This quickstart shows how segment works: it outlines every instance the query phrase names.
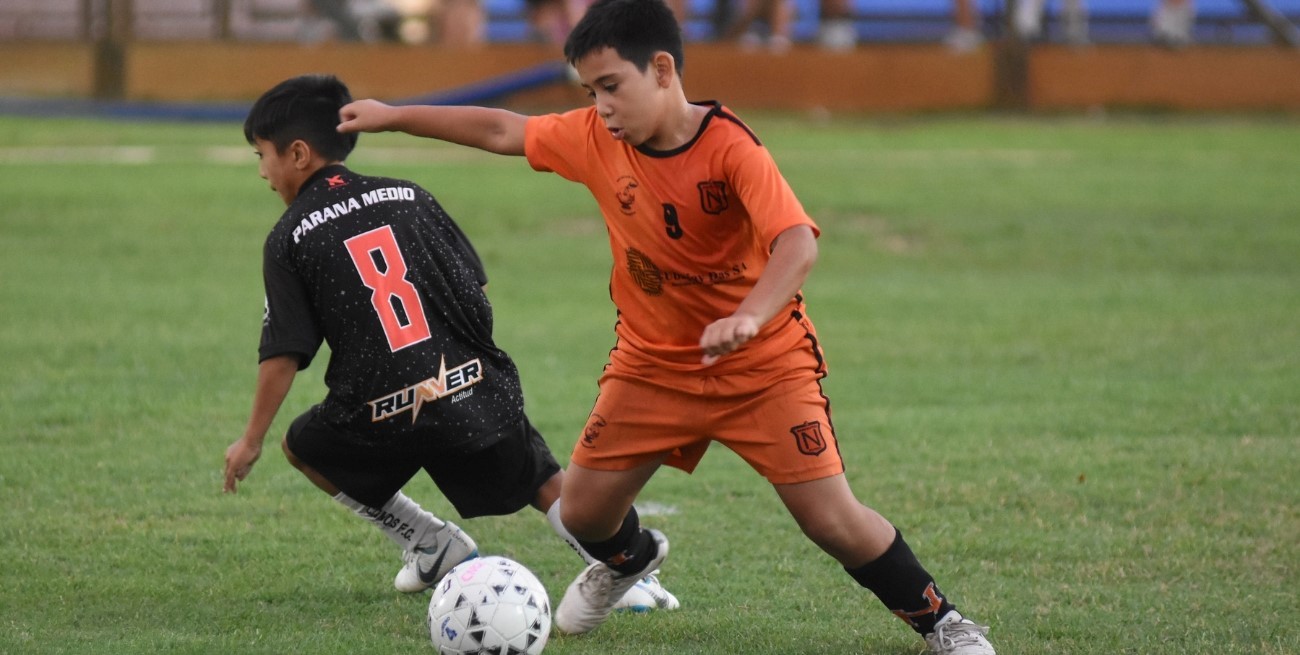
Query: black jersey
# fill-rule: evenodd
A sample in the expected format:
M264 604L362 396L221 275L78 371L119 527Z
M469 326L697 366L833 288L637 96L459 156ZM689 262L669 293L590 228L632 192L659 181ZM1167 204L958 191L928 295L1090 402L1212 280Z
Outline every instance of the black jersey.
M482 288L487 281L480 260L464 234L429 193L412 182L359 175L342 166L330 166L312 176L271 231L264 246L265 311L259 352L261 360L280 355L295 355L306 369L324 340L332 351L325 379L329 392L319 408L325 419L361 435L382 438L405 435L436 439L450 449L485 446L484 440L523 419L523 402L517 369L507 354L494 345L492 308Z

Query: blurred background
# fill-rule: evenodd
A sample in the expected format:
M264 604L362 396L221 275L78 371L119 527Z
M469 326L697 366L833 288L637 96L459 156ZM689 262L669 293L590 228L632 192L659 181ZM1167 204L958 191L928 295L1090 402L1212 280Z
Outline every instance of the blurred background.
M1111 108L1300 111L1299 0L725 0L669 0L685 26L688 90L693 99L719 98L736 107L822 111L900 111L998 108L1045 111ZM402 101L498 103L526 106L567 106L584 100L565 80L559 44L586 7L586 0L0 0L0 109L48 114L77 100L162 103L233 103L208 107L207 112L230 116L268 86L297 73L327 71L341 75L358 94Z

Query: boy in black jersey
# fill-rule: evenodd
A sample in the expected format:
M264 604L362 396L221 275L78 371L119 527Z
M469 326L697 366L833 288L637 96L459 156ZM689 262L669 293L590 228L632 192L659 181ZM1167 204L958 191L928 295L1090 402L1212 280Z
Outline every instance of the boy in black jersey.
M405 564L393 582L401 592L419 592L433 585L454 565L477 554L476 543L455 525L432 516L399 490L423 468L464 518L514 513L528 504L545 513L558 533L591 562L558 520L562 472L541 436L526 418L518 373L511 358L492 341L492 309L483 289L487 279L478 257L463 233L428 192L409 181L358 175L342 165L358 137L338 133L339 109L352 100L345 85L332 76L301 76L278 84L254 103L243 129L259 158L259 171L288 207L265 241L263 262L266 302L259 353L260 365L251 415L243 436L226 449L224 491L235 492L261 454L264 438L298 371L308 366L324 340L332 351L326 375L327 397L293 421L281 446L288 460L318 487L368 521L403 548ZM632 609L675 608L678 602L650 575L624 601Z

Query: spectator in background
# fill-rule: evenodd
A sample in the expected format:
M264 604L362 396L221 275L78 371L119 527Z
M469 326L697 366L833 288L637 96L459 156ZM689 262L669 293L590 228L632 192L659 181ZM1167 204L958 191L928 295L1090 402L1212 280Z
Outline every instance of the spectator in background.
M439 44L451 47L477 46L485 41L485 15L479 0L442 0L440 10L431 15L433 30Z
M825 49L833 51L845 51L852 50L857 44L857 29L854 22L852 0L820 0L820 22L818 40L820 45Z
M1153 40L1159 44L1171 47L1180 47L1188 45L1192 42L1192 32L1195 22L1196 10L1193 0L1156 0L1157 4L1151 15L1150 26Z
M585 10L585 3L580 0L526 0L526 10L534 41L550 44L559 44L563 42L572 26Z
M1023 40L1032 41L1042 39L1044 35L1044 13L1046 0L1019 0L1016 5L1013 20L1017 33ZM1063 0L1062 20L1064 39L1067 43L1078 45L1086 44L1088 40L1088 14L1084 0Z
M583 16L593 0L525 0L527 14L534 39L543 43L559 45L563 44L572 28ZM682 26L684 31L689 17L688 0L665 0ZM728 6L729 0L718 0L720 5ZM770 0L755 0L762 3Z
M1195 7L1192 0L1154 0L1155 5L1150 16L1150 26L1152 38L1156 43L1172 47L1180 47L1191 43L1195 17ZM1019 0L1015 8L1013 22L1018 35L1025 40L1038 40L1044 38L1044 12L1046 0ZM1085 0L1063 0L1062 19L1064 40L1068 43L1081 45L1088 43L1088 12Z
M665 2L672 12L680 25L684 36L686 32L690 16L689 0L665 0ZM585 4L590 4L591 0L587 0Z
M454 45L461 45L481 39L482 29L481 11L478 7L478 0L443 0L439 3L429 1L424 7L416 3L397 3L392 0L301 0L296 4L307 12L300 30L300 38L307 42L335 39L348 42L419 42L448 40Z
M791 37L791 29L795 13L794 0L742 0L740 7L740 15L727 28L723 36L725 40L738 40L744 49L755 49L764 46L771 52L778 54L788 51L792 44ZM761 27L766 27L766 34L762 31Z
M984 37L979 26L979 12L975 4L976 0L954 0L954 29L944 38L944 42L952 52L961 53L970 52L980 47L984 42Z
M349 4L348 0L309 0L309 9L311 13L328 21L333 27L338 40L355 42L361 40L361 36L358 21Z

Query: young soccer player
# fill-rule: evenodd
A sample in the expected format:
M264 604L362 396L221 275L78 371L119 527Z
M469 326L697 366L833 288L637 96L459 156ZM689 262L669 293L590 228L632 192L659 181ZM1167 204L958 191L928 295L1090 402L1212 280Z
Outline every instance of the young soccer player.
M992 655L985 628L964 618L939 588L892 524L857 500L849 488L821 382L827 367L799 291L817 256L817 230L753 131L717 102L688 103L681 84L682 48L679 26L662 0L597 0L570 34L563 51L595 105L563 114L527 117L496 108L389 106L371 100L344 106L341 132L397 130L526 158L534 170L551 171L587 186L601 209L615 260L609 288L618 312L615 345L600 380L600 393L572 455L562 490L562 523L599 562L591 565L569 586L556 610L555 625L567 633L587 633L604 621L622 591L665 559L669 545L661 533L640 528L632 502L653 473L664 463L691 472L712 440L725 444L768 480L805 534L918 633L934 654Z
M266 302L259 353L261 360L251 416L244 435L226 449L225 490L233 493L259 458L264 438L298 371L310 365L323 340L331 345L326 399L294 420L281 446L288 460L322 490L375 526L403 549L405 563L393 582L401 592L419 592L433 585L453 566L477 554L477 544L454 524L437 518L399 491L423 467L463 517L514 513L529 504L546 514L560 535L577 548L559 521L562 470L525 414L518 373L512 360L492 342L493 312L485 294L486 274L465 235L428 192L408 181L358 175L342 165L358 137L337 132L340 108L352 100L346 87L333 76L301 76L278 84L253 105L243 131L260 159L259 171L288 207L267 238L263 255ZM631 609L674 608L678 602L648 575L636 585L643 591L625 602Z

